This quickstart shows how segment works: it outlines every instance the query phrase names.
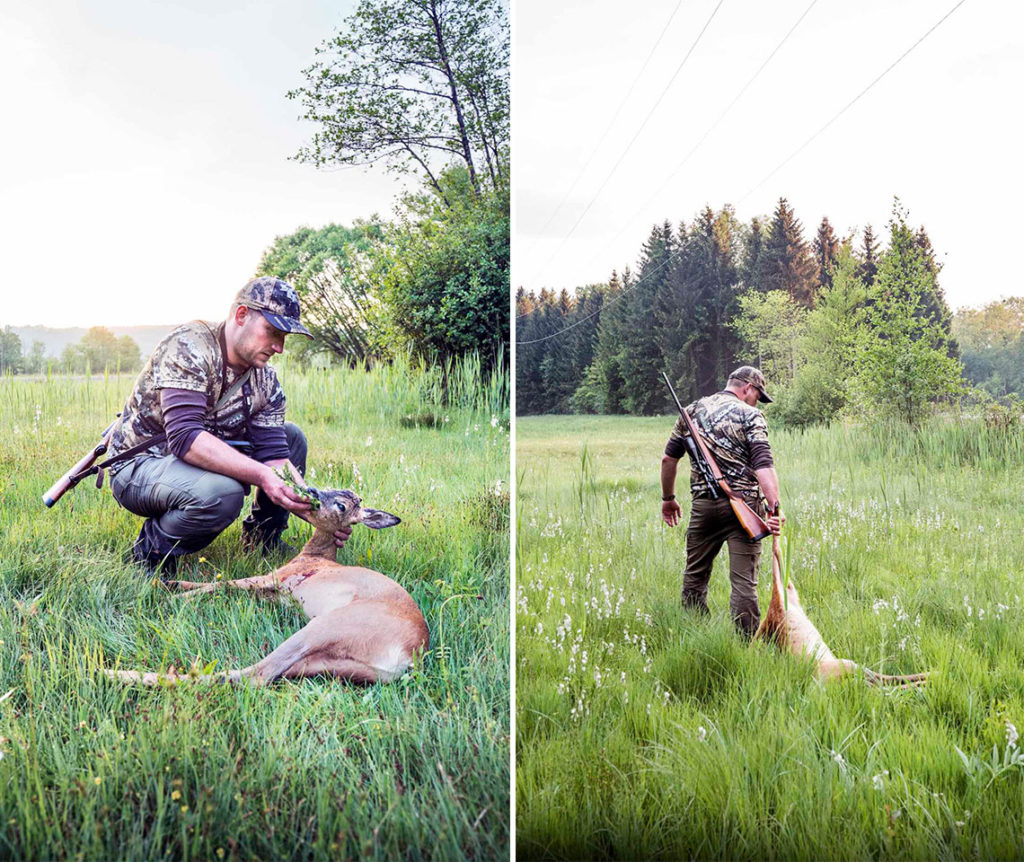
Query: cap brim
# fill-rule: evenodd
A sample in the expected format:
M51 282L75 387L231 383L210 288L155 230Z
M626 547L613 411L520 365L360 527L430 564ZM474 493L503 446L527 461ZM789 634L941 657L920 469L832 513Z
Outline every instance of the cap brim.
M765 403L772 403L773 399L769 396L765 390L758 388L759 394L758 402Z
M274 314L264 309L258 309L271 325L284 332L291 334L300 334L312 338L312 334L296 319Z

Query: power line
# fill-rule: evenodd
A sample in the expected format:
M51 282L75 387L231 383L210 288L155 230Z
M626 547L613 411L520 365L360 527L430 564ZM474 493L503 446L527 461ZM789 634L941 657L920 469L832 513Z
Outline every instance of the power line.
M679 0L670 15L651 49L600 138L576 176L571 185L541 228L539 232L543 233L560 211L572 193L617 120L622 110L628 101L653 56L682 4L683 0Z
M690 57L725 0L720 0L717 4L694 41L657 99L607 175L594 195L579 216L566 235L552 253L543 263L540 268L544 268L551 262L571 236L594 204L627 154L642 132Z
M608 242L614 241L631 222L654 200L661 194L667 186L678 174L698 149L718 126L756 80L819 0L812 0L811 2L751 77L744 85L726 108L696 143L668 177L660 184L660 188L625 222L623 227Z
M752 85L816 4L819 0L811 0L811 2L755 72L741 88L733 99L682 160L668 177L660 184L660 188L629 217L612 237L604 242L609 243L617 239L639 214L643 212L653 200L659 196L670 181L674 179L698 149L717 127ZM517 315L517 320L526 317L529 313Z
M806 141L792 154L738 201L741 203L804 149L881 80L959 8L967 0L960 0L954 6L866 87ZM647 275L654 275L674 260L684 250L680 248L655 268L638 279L637 283L624 290L611 302L589 315L555 332L541 338L516 343L522 345L539 343L558 336L587 321L615 303L629 292L642 284Z
M773 176L799 154L846 112L917 47L935 30L951 16L967 0L959 0L949 11L926 31L923 35L837 113L812 135L795 151L736 202L740 204L761 187Z

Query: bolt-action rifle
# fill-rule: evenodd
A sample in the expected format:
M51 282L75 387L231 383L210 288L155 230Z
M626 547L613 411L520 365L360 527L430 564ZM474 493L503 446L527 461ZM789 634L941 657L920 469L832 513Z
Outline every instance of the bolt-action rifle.
M118 420L114 420L103 434L100 443L80 460L43 495L43 503L50 508L67 492L87 477L95 474L97 478L96 483L97 488L101 488L104 480L104 470L110 465L127 460L141 454L149 448L166 440L166 432L161 432L96 465L96 460L106 453ZM246 440L223 440L223 442L247 455L253 444Z
M717 498L717 489L725 494L742 527L753 540L760 540L771 534L766 522L733 490L723 475L717 463L693 422L681 404L667 375L663 371L663 376L690 436L684 438L692 461L708 484L713 496Z
M47 507L51 507L69 490L77 485L81 480L94 473L98 475L97 486L102 483L102 472L93 466L97 459L106 453L114 429L117 423L116 419L104 432L98 445L88 453L55 483L43 496L43 501Z

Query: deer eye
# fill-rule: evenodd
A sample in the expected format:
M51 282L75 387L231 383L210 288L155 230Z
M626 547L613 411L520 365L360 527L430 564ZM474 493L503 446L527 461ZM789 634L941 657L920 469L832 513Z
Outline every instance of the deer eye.
M339 512L343 513L346 511L346 507L343 503L336 501L335 505Z

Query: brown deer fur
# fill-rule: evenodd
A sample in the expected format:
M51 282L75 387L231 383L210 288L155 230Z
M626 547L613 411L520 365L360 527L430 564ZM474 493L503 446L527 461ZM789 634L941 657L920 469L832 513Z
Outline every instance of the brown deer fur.
M850 660L836 658L802 608L798 594L792 579L784 589L781 574L781 554L777 535L773 539L772 572L772 594L768 610L754 637L775 642L784 652L806 657L814 662L819 680L826 681L857 672L862 673L869 684L905 686L923 684L928 674L923 673L900 676L884 675L863 667ZM788 598L788 608L783 599L784 591Z
M260 661L248 667L216 673L178 673L172 668L164 674L138 671L106 671L111 676L123 681L154 685L189 680L236 682L245 679L255 684L320 675L329 675L362 683L389 682L408 670L418 653L428 648L429 632L420 609L402 586L382 574L363 567L338 564L333 532L343 526L361 523L376 529L397 524L400 519L388 513L361 507L361 499L350 491L309 491L320 499L320 505L305 518L316 527L313 536L294 559L267 575L222 582L170 581L167 586L189 596L224 588L250 590L271 598L296 600L311 621Z

